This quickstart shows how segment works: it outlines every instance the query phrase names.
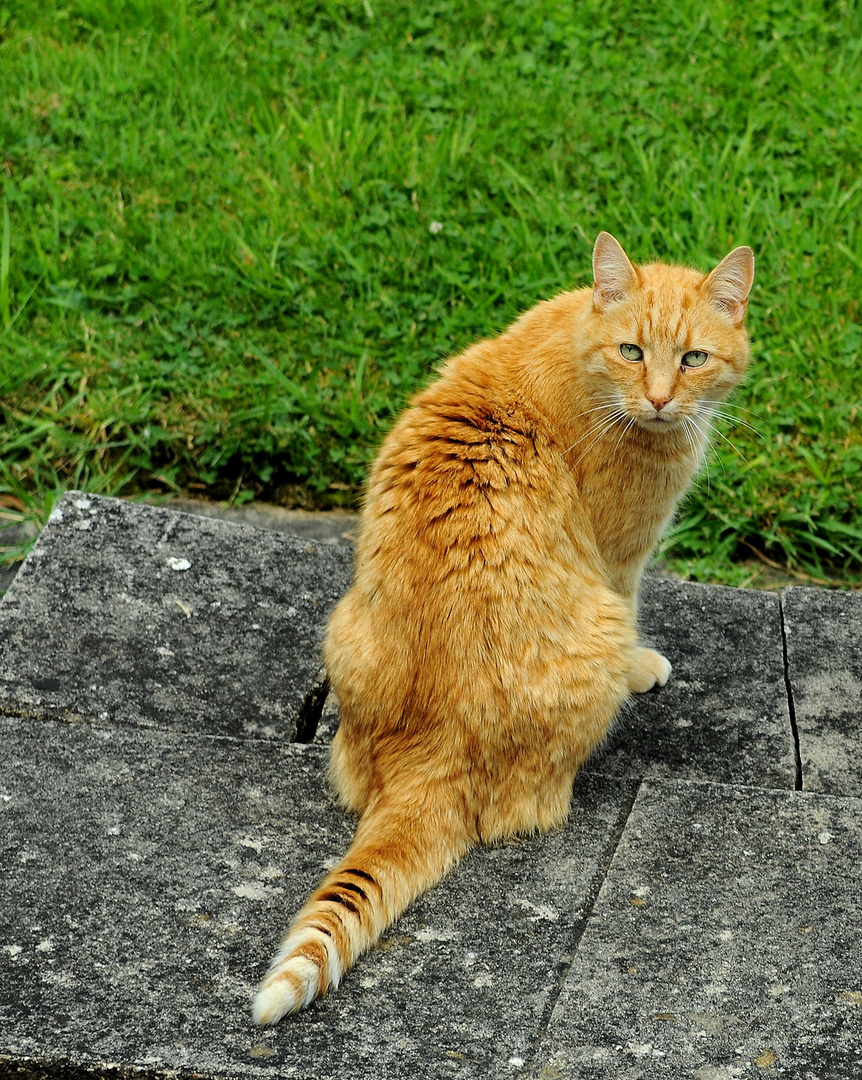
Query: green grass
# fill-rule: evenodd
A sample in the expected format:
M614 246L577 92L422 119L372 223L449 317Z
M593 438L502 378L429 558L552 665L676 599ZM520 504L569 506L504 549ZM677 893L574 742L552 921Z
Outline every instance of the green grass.
M676 569L710 580L739 580L733 561L750 553L821 579L862 578L860 382L862 267L862 15L855 0L714 2L455 3L229 0L21 0L0 2L0 175L3 201L0 263L0 502L11 515L43 516L64 486L127 495L195 489L240 500L257 496L322 505L354 502L375 447L406 399L449 353L501 328L536 300L587 281L592 240L601 228L617 234L635 261L659 257L709 268L735 244L750 243L758 255L758 276L749 316L755 357L748 383L735 399L747 427L725 425L664 553Z

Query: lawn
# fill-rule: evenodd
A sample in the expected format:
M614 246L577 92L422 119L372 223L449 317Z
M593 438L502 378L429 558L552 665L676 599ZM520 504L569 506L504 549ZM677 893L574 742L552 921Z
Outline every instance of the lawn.
M739 558L753 556L821 580L862 581L860 382L862 267L862 15L855 1L794 0L520 3L221 0L0 0L0 515L42 518L64 487L126 495L195 491L240 502L257 496L300 505L355 505L369 460L395 415L445 356L501 328L537 300L588 282L591 242L602 228L615 233L635 261L661 258L709 268L735 244L751 244L759 262L749 318L755 360L703 471L665 548L674 569L701 580L740 582Z

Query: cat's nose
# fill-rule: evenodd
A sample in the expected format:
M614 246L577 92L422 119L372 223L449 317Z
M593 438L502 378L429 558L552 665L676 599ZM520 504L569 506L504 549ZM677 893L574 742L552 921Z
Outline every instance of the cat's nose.
M671 396L653 396L647 395L648 399L657 411L660 412L671 400Z

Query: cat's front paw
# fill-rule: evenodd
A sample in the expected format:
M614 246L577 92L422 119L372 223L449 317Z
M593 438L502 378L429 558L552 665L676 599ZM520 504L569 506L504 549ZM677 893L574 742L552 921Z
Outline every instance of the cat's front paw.
M638 647L635 658L635 662L629 673L629 690L634 693L645 693L657 685L661 687L667 683L672 669L670 662L663 656L655 650L644 647Z

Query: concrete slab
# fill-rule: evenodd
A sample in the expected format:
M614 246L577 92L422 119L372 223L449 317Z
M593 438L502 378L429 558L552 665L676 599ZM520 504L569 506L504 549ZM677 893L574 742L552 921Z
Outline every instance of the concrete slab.
M862 801L715 785L647 780L643 783L531 1071L533 1076L626 1080L679 1077L707 1080L773 1076L805 1080L847 1080L862 1075L862 978L857 917L862 835Z
M791 586L782 596L789 677L799 738L803 789L826 793L862 796L862 628L862 594Z
M552 1004L560 966L566 962L635 795L627 784L587 778L577 786L570 826L550 837L477 852L411 910L329 998L269 1031L252 1026L249 1010L252 992L293 912L351 839L353 822L335 808L324 786L324 747L168 733L158 729L113 728L0 718L0 1042L0 1075L98 1076L293 1077L479 1077L517 1075Z
M619 719L604 748L595 754L588 768L605 774L634 777L657 776L793 788L796 777L795 746L786 695L779 598L771 594L647 577L641 592L641 620L643 637L672 661L673 672L667 686L636 697Z
M0 713L114 724L157 725L179 730L285 739L303 736L319 706L320 644L329 610L349 585L352 559L349 549L116 500L70 493L61 500L38 542L0 604Z
M18 569L18 564L0 564L0 598L6 592L14 579Z
M325 701L321 716L318 722L313 739L314 744L326 745L332 741L340 722L340 712L337 700L333 692L328 692Z

